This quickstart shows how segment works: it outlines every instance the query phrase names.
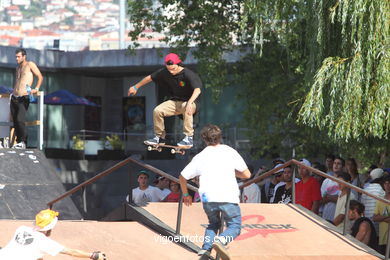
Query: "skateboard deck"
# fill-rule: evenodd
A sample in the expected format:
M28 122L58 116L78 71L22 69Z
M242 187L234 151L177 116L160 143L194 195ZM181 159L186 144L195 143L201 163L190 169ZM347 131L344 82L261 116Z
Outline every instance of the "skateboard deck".
M191 146L178 146L163 144L158 144L152 145L144 143L147 145L147 150L150 151L157 150L155 151L161 152L163 148L166 148L171 149L171 153L174 154L178 153L182 155L186 154L185 153L185 150L191 149L193 147Z

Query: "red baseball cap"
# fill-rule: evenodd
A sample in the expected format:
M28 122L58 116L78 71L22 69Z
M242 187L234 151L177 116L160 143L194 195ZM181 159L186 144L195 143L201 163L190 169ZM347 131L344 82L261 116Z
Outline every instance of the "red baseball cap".
M166 64L170 61L174 64L178 64L182 62L178 55L174 53L168 53L170 54L166 55L165 60L165 64Z

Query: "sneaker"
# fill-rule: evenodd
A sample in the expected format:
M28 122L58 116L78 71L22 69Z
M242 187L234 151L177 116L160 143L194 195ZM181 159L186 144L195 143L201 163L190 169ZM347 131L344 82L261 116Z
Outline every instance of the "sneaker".
M178 145L176 146L187 147L189 148L193 146L193 137L191 136L185 136L183 140L176 144Z
M198 251L197 255L199 256L199 260L206 260L211 259L211 252L210 250L200 249L202 250Z
M14 145L13 146L12 148L15 149L26 149L26 146L24 142L23 141Z
M230 257L225 246L227 245L227 244L224 237L218 236L217 235L214 239L214 243L212 245L213 249L216 250L216 251L223 260L230 260Z
M147 145L155 145L160 144L164 145L165 143L165 139L163 138L158 137L160 136L155 136L154 138L146 140L143 142Z

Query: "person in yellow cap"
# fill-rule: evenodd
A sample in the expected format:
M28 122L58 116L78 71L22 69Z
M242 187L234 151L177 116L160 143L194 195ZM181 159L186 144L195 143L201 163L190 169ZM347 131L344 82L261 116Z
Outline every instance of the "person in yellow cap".
M75 257L84 258L89 258L95 260L106 260L105 254L97 251L92 253L85 252L80 250L67 248L53 240L49 237L58 220L59 213L50 209L40 211L36 216L35 222L33 227L21 226L16 230L10 242L5 247L0 250L0 259L19 260L40 260L43 256L48 255L55 256L59 254L63 254Z

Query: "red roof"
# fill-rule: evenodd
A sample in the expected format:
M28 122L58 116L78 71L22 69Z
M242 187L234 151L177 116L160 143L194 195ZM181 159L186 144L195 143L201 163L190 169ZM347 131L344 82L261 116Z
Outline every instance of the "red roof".
M43 35L52 36L58 36L60 35L49 30L45 30L33 29L34 30L30 30L24 31L25 36L45 36Z
M0 30L11 30L18 31L22 28L19 26L15 26L7 25L3 25L5 26L0 26Z
M21 39L21 37L16 37L4 35L0 35L0 39L4 39L8 40L8 44L12 46L19 46L20 41Z
M5 9L7 10L20 10L18 6L12 5L14 6L10 6Z

